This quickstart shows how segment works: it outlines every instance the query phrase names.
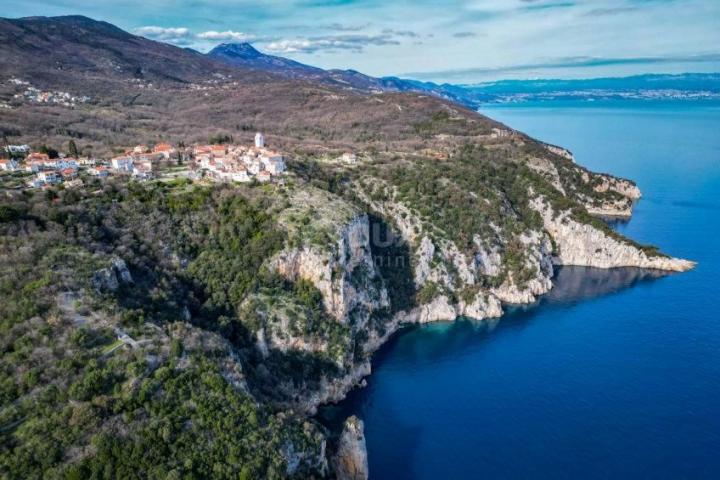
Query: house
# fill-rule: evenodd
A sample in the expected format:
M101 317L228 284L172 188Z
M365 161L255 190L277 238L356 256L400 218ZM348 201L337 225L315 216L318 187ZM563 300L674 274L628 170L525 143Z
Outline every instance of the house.
M82 187L84 183L81 179L76 178L76 179L64 182L64 185L69 188Z
M77 170L79 168L79 164L76 158L72 157L66 157L61 160L61 161L57 163L57 168L64 169L69 168Z
M174 150L176 150L170 144L166 143L160 143L156 145L155 145L153 149L153 153L163 153L170 152Z
M251 174L256 175L260 173L262 165L259 161L252 161L247 167L247 169Z
M141 154L136 154L132 155L133 162L136 163L140 162L141 163L150 163L158 161L164 157L160 154L150 153L145 153Z
M270 174L275 175L279 175L285 171L285 163L281 160L279 161L273 161L269 162L266 166L266 169Z
M271 174L267 171L260 171L256 176L257 180L261 182L267 182L271 180Z
M108 167L100 166L95 166L97 167L92 167L87 171L90 175L102 178L108 177L110 172L107 168Z
M195 146L193 149L193 155L197 157L198 156L211 154L211 147L205 145L201 145L199 146Z
M60 174L64 180L74 179L77 175L77 170L73 168L69 167L68 168L61 169Z
M49 161L50 160L48 154L43 153L33 152L26 157L25 161L29 163L32 162L39 162L43 164Z
M29 153L30 149L31 148L27 145L9 145L4 149L12 156L19 155L23 155Z
M177 157L177 150L167 143L158 143L153 149L153 153L166 160Z
M142 161L140 162L135 162L132 171L133 176L137 178L146 179L152 178L153 174L152 161Z
M120 157L116 157L111 160L111 165L113 169L120 171L128 172L132 171L133 165L133 158L129 156L122 156Z
M33 160L27 161L26 160L24 169L28 172L38 172L40 169L45 167L45 163L41 160Z
M357 163L357 158L356 154L350 152L346 152L342 154L341 159L342 161L346 163L353 164Z
M506 138L511 136L512 132L508 130L499 128L492 128L491 138Z
M227 146L223 145L214 145L210 147L211 151L211 154L216 158L224 158L226 155L228 151Z
M145 145L138 145L133 148L132 153L140 154L149 152L149 148Z
M240 182L249 182L251 179L246 169L242 168L239 168L231 173L231 178L233 181Z
M88 158L82 158L78 160L79 165L85 166L86 167L95 166L96 162L95 158L91 158L87 157Z
M42 182L46 184L52 184L59 183L61 180L60 176L54 171L41 171L37 173L37 179Z
M0 159L0 170L7 171L14 171L19 169L19 164L13 159Z
M63 165L63 160L58 158L54 159L49 158L43 162L43 167L47 168L56 169L60 169Z

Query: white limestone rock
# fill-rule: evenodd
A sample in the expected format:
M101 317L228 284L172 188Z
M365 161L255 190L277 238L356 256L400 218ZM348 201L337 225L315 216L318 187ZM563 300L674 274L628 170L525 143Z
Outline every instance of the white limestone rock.
M547 201L543 198L538 196L531 201L531 207L541 214L545 228L554 240L558 250L554 258L554 262L559 265L572 265L587 266L599 268L632 267L672 271L687 271L694 267L695 263L691 261L659 255L653 256L630 244L614 238L588 224L583 224L572 219L569 211L555 212Z

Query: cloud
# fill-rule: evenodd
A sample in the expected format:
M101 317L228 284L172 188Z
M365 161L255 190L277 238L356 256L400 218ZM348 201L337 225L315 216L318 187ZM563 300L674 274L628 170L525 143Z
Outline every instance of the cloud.
M212 30L197 34L197 38L205 40L220 41L229 41L246 42L255 39L255 36L240 32L230 31L212 31Z
M383 34L388 35L396 36L400 37L417 38L420 36L416 32L408 30L396 30L388 28L382 31Z
M469 38L477 36L478 35L473 32L463 31L465 32L457 32L452 35L455 38ZM525 0L523 1L527 1L529 0Z
M348 25L340 23L332 23L332 24L320 26L323 28L329 30L341 31L346 32L356 32L364 29L369 26L369 24L355 25Z
M278 53L314 53L321 50L330 51L348 50L357 52L361 52L366 46L373 45L397 45L401 44L390 35L385 34L379 35L332 35L304 38L279 40L271 42L265 47L269 50Z
M136 34L155 40L180 45L188 45L193 43L194 36L189 29L184 27L168 28L156 26L145 26L135 30Z
M491 74L508 74L512 73L554 69L565 69L630 65L657 65L677 63L695 63L720 62L720 53L709 53L696 55L681 55L650 57L597 57L581 56L556 58L545 62L530 63L497 67L457 69L431 72L412 72L404 74L404 76L422 80L440 78L446 79L461 78Z
M199 42L245 42L259 39L256 36L249 34L229 30L225 31L215 31L213 30L196 33L185 27L173 27L145 26L133 30L137 34L153 40L165 42L183 46L193 45Z

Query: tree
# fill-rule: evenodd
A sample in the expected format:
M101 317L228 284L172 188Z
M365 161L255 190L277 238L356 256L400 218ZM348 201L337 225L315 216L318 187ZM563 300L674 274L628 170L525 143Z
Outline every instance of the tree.
M42 145L39 150L40 153L44 153L48 155L48 157L52 159L60 157L58 151L45 145Z
M68 146L68 153L71 157L76 158L80 157L79 156L78 150L76 144L74 140L70 140Z

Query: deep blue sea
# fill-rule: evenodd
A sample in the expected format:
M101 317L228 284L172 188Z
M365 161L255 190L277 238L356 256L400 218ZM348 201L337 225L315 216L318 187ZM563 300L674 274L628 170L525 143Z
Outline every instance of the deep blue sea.
M644 194L631 221L614 225L619 231L637 240L660 246L666 253L699 261L696 271L665 276L629 269L607 271L567 267L559 271L555 290L533 307L517 309L495 323L463 321L408 328L397 335L376 355L367 387L352 393L345 402L322 412L328 418L357 414L365 423L371 479L518 479L529 478L574 479L718 479L720 473L720 105L696 103L634 103L621 101L596 104L566 102L485 108L481 112L535 137L571 149L578 162L596 171L608 172L636 180Z

